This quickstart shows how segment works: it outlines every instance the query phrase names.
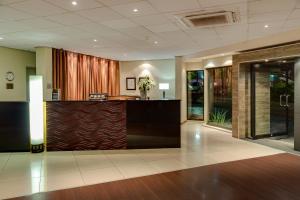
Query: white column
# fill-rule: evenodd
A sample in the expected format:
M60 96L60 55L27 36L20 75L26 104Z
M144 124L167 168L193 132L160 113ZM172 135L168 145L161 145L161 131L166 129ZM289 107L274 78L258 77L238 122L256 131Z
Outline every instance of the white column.
M39 75L43 76L43 100L46 101L50 101L52 98L52 48L46 47L36 47L36 74Z
M183 61L183 57L181 56L176 56L175 59L175 86L176 90L175 91L175 95L176 99L180 99L181 101L181 123L185 122L187 119L187 109L186 84L186 69L185 65Z

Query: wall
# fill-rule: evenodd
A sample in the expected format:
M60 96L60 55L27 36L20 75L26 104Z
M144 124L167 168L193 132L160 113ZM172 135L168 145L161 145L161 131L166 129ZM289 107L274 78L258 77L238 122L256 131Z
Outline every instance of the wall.
M159 83L170 83L170 90L166 91L166 97L171 99L175 98L175 59L168 59L164 60L160 60L140 61L120 61L120 95L138 95L139 97L140 93L137 86L136 91L126 90L126 77L136 77L138 83L138 78L143 76L148 75L155 81L156 85L149 93L149 97L152 99L162 99L162 92L158 88Z
M186 67L184 62L183 61L183 57L181 56L176 56L175 59L175 93L176 99L181 99L181 105L180 103L181 111L180 110L181 118L181 123L185 122L187 119L187 100L186 95L187 97L186 90Z
M232 126L233 126L232 131L233 137L241 138L245 138L249 129L248 127L251 122L249 116L249 103L250 105L249 87L247 81L247 75L249 72L245 71L245 67L241 67L244 63L248 63L258 61L263 61L267 59L275 59L293 57L300 57L300 44L294 44L263 49L260 50L247 52L239 54L233 56L233 62L232 87L233 85L232 94L233 103ZM295 149L299 144L298 149L300 149L300 142L296 144L297 138L300 138L300 134L298 134L300 126L296 126L300 123L295 119L295 128L294 132L295 142ZM295 87L297 86L297 75L298 71L295 71ZM295 93L295 103L297 100L297 94ZM296 93L297 89L298 88L294 88ZM294 68L297 69L297 66Z
M228 56L215 57L211 58L203 59L200 58L200 60L196 62L185 62L185 65L186 71L200 70L204 70L204 118L204 122L208 122L209 118L209 90L212 88L209 88L209 75L208 70L205 69L220 67L229 66L233 65L232 64L232 56L230 55ZM183 110L187 110L186 103L182 109ZM187 97L185 92L185 96L184 93L182 99L186 99ZM184 89L185 89L186 92L186 86Z
M36 63L35 62L35 53L31 52L14 49L2 47L0 47L0 101L26 101L26 67L35 67ZM6 90L6 83L8 83L5 76L8 71L13 72L15 76L14 81L11 82L15 85L13 90Z
M258 69L255 73L255 94L256 98L255 99L255 127L256 135L261 135L270 134L270 107L271 103L270 82L270 73L269 69Z
M52 99L52 48L46 47L37 47L36 50L36 74L38 75L42 75L43 77L43 96L45 101L53 100Z

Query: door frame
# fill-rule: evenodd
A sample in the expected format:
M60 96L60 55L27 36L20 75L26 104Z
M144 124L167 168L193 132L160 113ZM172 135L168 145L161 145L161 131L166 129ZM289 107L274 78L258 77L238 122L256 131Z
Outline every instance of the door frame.
M194 70L187 70L186 73L186 95L187 93L186 98L186 114L187 120L204 121L205 119L205 104L204 106L205 102L204 103L205 99L204 95L205 87L205 70L203 69L196 69ZM198 71L202 71L203 73L203 119L189 119L189 113L188 111L189 109L188 104L189 106L188 95L188 73L191 72L196 72Z
M286 114L285 124L286 128L286 134L280 134L280 133L273 135L270 133L271 134L256 135L256 100L256 91L255 82L256 84L255 64L258 64L259 62L255 63L251 63L250 66L250 121L251 119L250 126L250 137L248 136L246 137L254 140L268 137L285 135L289 135L289 112L288 108L285 108L287 113Z

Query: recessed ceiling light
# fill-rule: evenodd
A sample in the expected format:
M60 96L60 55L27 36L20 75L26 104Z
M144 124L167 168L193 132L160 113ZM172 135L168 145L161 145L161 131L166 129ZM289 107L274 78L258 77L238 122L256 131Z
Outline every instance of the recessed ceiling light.
M0 36L0 40L3 40L5 38L1 37Z
M265 58L265 62L268 62L270 60L266 59Z
M95 42L98 42L98 40L96 39L92 40Z
M154 41L154 44L158 44L158 41Z
M255 64L254 66L255 68L259 68L260 66L260 64Z
M136 7L134 10L133 8L133 12L137 13L139 11Z
M263 28L269 28L269 25L267 24L263 26L265 27Z
M284 60L281 62L285 63L288 61Z
M72 5L76 6L77 4L77 2L76 1L72 1Z

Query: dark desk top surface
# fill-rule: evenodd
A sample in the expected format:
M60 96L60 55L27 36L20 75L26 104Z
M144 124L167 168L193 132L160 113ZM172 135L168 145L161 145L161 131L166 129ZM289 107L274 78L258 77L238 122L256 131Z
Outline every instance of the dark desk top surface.
M131 101L140 102L148 102L163 101L181 101L178 99L157 99L153 100L89 100L91 101L87 100L75 100L59 101L45 101L47 102L51 102L49 103L54 102L112 102L119 101L124 102L128 101L133 102Z

